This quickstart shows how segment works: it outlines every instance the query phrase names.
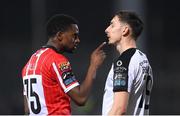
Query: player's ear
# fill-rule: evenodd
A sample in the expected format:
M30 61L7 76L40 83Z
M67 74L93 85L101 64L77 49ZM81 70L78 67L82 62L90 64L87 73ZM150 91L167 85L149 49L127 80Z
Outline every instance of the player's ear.
M59 41L62 41L63 37L63 33L61 32L57 32L56 37Z
M125 25L123 28L123 30L122 35L125 36L129 35L130 31L130 30L129 26Z

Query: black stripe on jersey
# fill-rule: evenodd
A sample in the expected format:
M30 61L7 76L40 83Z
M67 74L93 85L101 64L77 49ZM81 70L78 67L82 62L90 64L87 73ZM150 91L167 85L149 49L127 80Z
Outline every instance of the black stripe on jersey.
M113 83L113 90L114 92L121 91L127 91L128 89L128 71L129 63L136 50L136 48L131 48L125 51L119 56L117 60L115 60L113 70L114 68Z

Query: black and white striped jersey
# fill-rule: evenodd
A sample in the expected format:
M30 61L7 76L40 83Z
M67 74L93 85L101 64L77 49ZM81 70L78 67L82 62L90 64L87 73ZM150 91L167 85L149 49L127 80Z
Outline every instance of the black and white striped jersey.
M126 114L133 115L144 115L149 114L149 107L150 95L153 84L153 79L152 70L146 55L139 50L135 48L130 48L122 53L113 63L107 78L105 86L105 91L103 99L103 104L102 113L103 115L107 115L111 108L113 103L113 98L114 92L116 92L125 91L129 93L129 100L127 109Z

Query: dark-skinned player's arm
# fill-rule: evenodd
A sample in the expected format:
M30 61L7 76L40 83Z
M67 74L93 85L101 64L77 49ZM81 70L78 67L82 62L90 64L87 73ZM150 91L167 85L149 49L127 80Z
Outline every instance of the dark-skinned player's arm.
M89 64L88 70L86 74L86 76L84 80L81 85L78 86L72 89L68 92L68 94L71 98L76 104L81 106L85 104L88 98L93 82L95 78L97 69L98 69L103 62L106 56L103 50L102 51L103 46L107 43L105 42L104 42L100 45L92 52L90 62L90 66Z
M24 94L24 111L25 115L28 115L29 114L29 110L27 100L26 96Z

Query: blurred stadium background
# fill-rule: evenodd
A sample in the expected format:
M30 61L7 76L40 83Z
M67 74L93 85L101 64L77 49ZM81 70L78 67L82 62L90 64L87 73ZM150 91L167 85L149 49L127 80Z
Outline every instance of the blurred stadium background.
M152 65L154 76L154 86L153 88L150 106L150 114L180 114L179 106L180 102L180 73L179 69L180 63L180 56L179 52L180 48L179 30L180 22L180 8L177 0L137 0L139 1L131 0L87 0L0 0L0 48L1 52L0 57L0 75L1 79L0 84L0 114L23 114L23 102L21 72L23 66L33 52L45 44L46 40L44 25L47 19L54 14L59 13L69 14L77 18L79 22L81 44L74 55L66 54L71 62L74 72L81 83L86 72L89 62L89 56L93 49L106 39L104 31L108 25L114 13L121 9L126 10L131 10L137 12L145 22L145 29L142 35L138 41L139 48L147 54ZM101 114L101 106L104 86L106 77L110 68L113 59L116 54L113 50L113 48L104 48L108 56L98 72L96 80L89 101L85 107L78 107L72 103L72 110L73 114Z

